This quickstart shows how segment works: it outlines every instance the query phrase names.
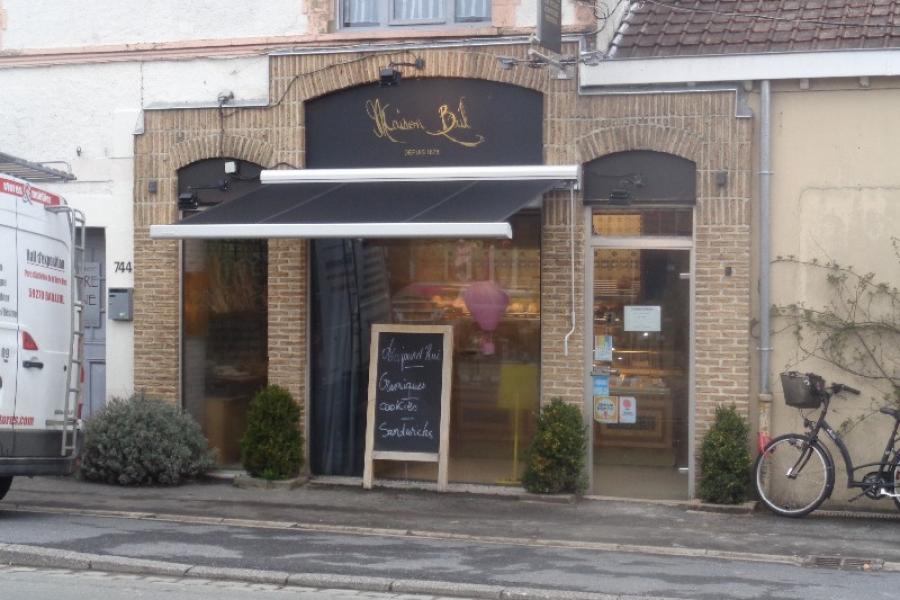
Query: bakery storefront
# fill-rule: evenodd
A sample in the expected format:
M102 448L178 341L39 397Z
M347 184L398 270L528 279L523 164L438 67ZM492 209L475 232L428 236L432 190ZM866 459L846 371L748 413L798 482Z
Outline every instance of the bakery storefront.
M358 479L363 475L371 325L449 325L453 333L449 439L449 482L516 485L540 405L558 397L582 407L589 432L590 493L636 497L686 498L693 494L695 450L719 403L732 403L749 411L749 348L750 148L752 126L734 114L734 92L594 96L580 95L576 80L554 79L546 68L503 68L502 56L527 61L527 45L421 50L425 71L379 86L383 55L308 54L272 56L270 106L259 108L175 109L145 112L144 133L136 137L135 222L135 387L178 403L198 419L224 466L237 466L249 399L265 383L285 386L303 405L309 470L314 476ZM375 461L375 479L434 482L438 466L430 462Z
M452 326L454 339L451 395L449 481L481 484L516 483L521 471L521 455L531 438L539 405L541 338L541 208L545 192L575 188L579 168L542 165L543 97L535 91L490 81L425 79L404 81L401 86L359 86L323 96L305 104L305 169L262 170L255 164L226 157L197 162L179 171L182 216L177 223L153 227L152 237L182 239L183 288L182 403L199 422L225 465L238 463L242 424L252 392L266 383L268 253L265 240L292 239L308 244L308 454L311 473L324 476L360 476L363 468L371 326L377 323ZM434 463L379 461L374 476L381 478L435 480ZM228 185L216 188L216 180L229 177Z

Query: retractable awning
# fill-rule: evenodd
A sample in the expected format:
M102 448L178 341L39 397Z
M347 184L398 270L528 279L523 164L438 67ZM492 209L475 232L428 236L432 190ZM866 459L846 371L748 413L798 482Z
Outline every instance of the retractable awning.
M262 187L247 194L186 217L176 224L151 226L150 237L160 239L199 238L359 238L512 237L511 227L506 221L510 216L538 199L551 188L576 185L579 166L534 166L288 170L262 171L261 176Z

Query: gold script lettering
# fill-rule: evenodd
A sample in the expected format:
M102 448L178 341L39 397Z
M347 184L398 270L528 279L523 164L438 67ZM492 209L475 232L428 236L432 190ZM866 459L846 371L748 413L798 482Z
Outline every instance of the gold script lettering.
M464 147L471 148L476 147L485 141L484 135L476 134L473 141L465 141L457 137L453 133L457 130L468 130L470 128L463 98L461 98L457 107L458 116L446 104L439 107L438 112L441 125L441 129L436 131L426 130L427 134L433 136L441 136L451 141Z
M418 130L435 137L443 137L453 143L469 148L477 147L486 140L482 134L474 134L473 138L469 140L461 139L460 132L471 129L463 98L460 99L455 113L446 103L438 108L438 116L440 127L435 130L428 130L420 118L413 119L402 117L396 109L376 98L367 101L365 107L367 116L374 122L373 132L376 137L402 144L408 143L397 133ZM391 115L390 108L396 115Z
M407 143L403 140L397 139L393 134L398 131L425 130L425 126L420 119L393 118L389 117L387 112L391 105L387 104L382 105L380 99L366 101L366 113L373 121L375 125L373 132L378 138L384 138L396 143Z

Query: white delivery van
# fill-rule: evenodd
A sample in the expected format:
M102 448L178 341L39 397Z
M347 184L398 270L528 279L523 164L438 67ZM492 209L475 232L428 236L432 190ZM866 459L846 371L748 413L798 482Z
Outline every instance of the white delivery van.
M82 319L80 298L84 253L84 219L80 212L68 207L62 198L34 187L26 181L0 173L0 499L5 495L14 475L68 474L74 469L80 430Z

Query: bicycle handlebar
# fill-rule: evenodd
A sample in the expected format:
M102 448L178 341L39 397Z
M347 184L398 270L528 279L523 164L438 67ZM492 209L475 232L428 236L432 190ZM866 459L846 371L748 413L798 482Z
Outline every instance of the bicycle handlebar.
M832 386L834 393L839 393L843 391L849 392L858 396L861 392L858 390L845 384L835 383Z

